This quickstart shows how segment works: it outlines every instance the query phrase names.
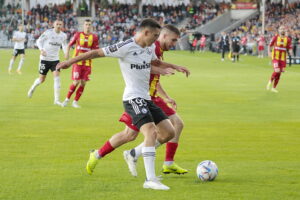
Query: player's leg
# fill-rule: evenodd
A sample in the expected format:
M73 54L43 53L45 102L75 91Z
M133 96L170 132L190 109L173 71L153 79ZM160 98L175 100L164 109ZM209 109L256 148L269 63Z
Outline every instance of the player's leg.
M225 53L225 47L222 47L222 59L220 60L224 61Z
M170 140L166 143L166 152L165 159L163 167L163 173L167 174L172 173L179 174L183 174L188 173L188 170L185 169L181 167L174 162L174 159L178 146L179 139L184 126L183 122L179 115L175 113L169 117L175 129L175 136Z
M144 136L144 146L142 149L142 153L144 161L144 165L146 173L146 180L144 183L143 187L146 188L154 189L159 190L167 190L171 189L167 186L163 184L157 179L155 171L155 156L156 158L155 142L158 132L157 128L153 122L148 122L150 123L143 124L140 128L140 129Z
M151 101L147 101L141 98L137 98L124 102L125 111L131 116L133 124L143 133L144 137L144 145L142 148L142 155L144 160L144 164L147 178L145 182L143 187L146 188L156 189L163 190L167 190L170 188L160 183L156 177L155 172L155 157L156 153L155 146L156 139L158 132L158 128L154 125L162 122L168 118L159 107L158 107Z
M40 62L39 69L39 74L40 74L38 78L36 79L35 80L31 87L30 88L27 95L28 95L29 98L31 98L37 86L38 86L44 82L46 78L48 72L50 68L49 67L49 66L46 61L41 60Z
M55 61L51 63L51 70L53 75L54 83L54 104L57 105L62 106L62 103L59 101L60 97L60 91L61 87L60 78L60 71L58 70L56 70L56 65L57 65L59 61Z
M272 88L271 87L273 82L278 79L278 75L280 77L279 73L280 73L279 61L275 60L272 61L274 71L271 76L266 88L268 89L266 90L270 90L270 88L272 92L279 92L274 88L274 84ZM278 82L278 80L276 85L277 87Z
M80 81L78 80L73 80L73 81L69 88L66 98L62 103L62 107L66 107L69 102L72 95L75 91L77 86L78 86Z
M155 142L155 148L159 148L158 147L172 139L175 135L175 130L170 120L168 119L166 119L157 124L158 131L159 129L157 138ZM137 161L140 156L142 156L142 150L145 145L144 146L144 141L134 148L130 150L124 151L124 155L126 151L128 153L133 157L133 159Z
M110 153L117 148L122 145L130 141L134 141L138 134L138 132L131 129L126 126L126 128L122 131L114 135L106 142L104 144L100 149L91 151L89 161L87 162L86 169L89 174L92 174L97 164L97 161L102 158L106 155Z
M23 49L22 54L20 54L20 61L17 69L17 73L20 74L21 74L21 69L24 63L25 57L25 49L24 51Z
M78 102L84 90L86 83L86 81L84 80L80 80L79 86L77 90L76 91L76 95L72 104L73 107L76 108L80 108L80 105L79 107Z
M15 49L14 49L12 58L11 58L8 69L8 73L11 74L12 73L12 69L14 62L16 59L18 55L18 51Z
M78 64L73 64L72 69L71 78L73 81L69 88L69 90L67 94L66 98L62 104L63 107L67 106L67 105L69 102L72 95L76 90L76 89L80 82L81 78L82 70L81 71L81 66L77 65Z
M284 72L284 67L285 69L286 65L285 61L279 61L279 64L276 75L274 79L273 89L272 87L271 91L277 93L278 93L278 90L276 88L279 82L281 75L282 72Z

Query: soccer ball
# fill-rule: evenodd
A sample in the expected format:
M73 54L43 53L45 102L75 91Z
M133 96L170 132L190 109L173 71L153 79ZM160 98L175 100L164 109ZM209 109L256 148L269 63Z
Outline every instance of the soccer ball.
M218 173L218 168L216 164L212 161L210 160L207 160L200 162L197 167L196 174L197 172L197 177L203 181L212 181L217 177Z

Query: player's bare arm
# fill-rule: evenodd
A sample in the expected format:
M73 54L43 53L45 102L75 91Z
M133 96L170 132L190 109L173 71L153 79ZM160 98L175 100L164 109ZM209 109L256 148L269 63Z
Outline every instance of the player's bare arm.
M82 54L76 57L75 57L63 62L60 62L56 67L56 69L65 69L69 68L72 64L79 62L83 60L87 60L96 58L101 57L105 57L104 53L102 49L96 49L98 50L93 50Z
M47 54L45 50L43 48L42 50L41 48L40 53L42 56L47 56Z
M65 56L66 60L68 60L70 55L70 50L71 46L69 44L66 49L66 54L65 52L66 55Z
M171 68L179 72L185 73L187 77L190 75L190 72L186 67L180 66L177 65L164 62L158 59L151 61L151 65L152 65L165 68Z
M176 110L177 109L177 105L174 99L171 98L162 87L160 83L161 82L158 82L156 87L157 91L159 94L159 96L163 97L167 103L171 104L174 109Z
M155 66L151 66L151 74L158 74L166 76L170 75L174 75L174 69L170 68L163 68Z
M271 57L272 53L271 55L272 46L270 44L268 47L268 56Z

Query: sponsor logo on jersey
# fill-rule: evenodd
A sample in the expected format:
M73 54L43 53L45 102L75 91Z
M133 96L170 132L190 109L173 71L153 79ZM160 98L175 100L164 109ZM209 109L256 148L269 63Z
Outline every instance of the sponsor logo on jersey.
M57 42L49 42L50 45L57 46L61 46L61 44Z
M147 69L151 67L151 64L150 63L146 63L144 60L143 64L131 64L131 69L136 69L140 70L143 69Z
M89 51L91 50L91 48L81 47L82 46L77 46L77 48L78 50Z

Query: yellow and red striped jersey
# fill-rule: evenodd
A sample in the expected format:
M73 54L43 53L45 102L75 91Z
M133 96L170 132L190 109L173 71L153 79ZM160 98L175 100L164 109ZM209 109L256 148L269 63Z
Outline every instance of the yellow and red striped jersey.
M270 46L271 48L273 45L272 54L272 60L285 61L286 61L286 59L287 51L292 48L291 45L291 39L289 37L285 36L282 37L282 36L277 35L273 37L271 41Z
M85 53L91 50L100 48L99 47L99 44L97 35L93 34L86 34L83 32L76 32L73 37L69 43L69 46L74 46L72 45L76 44L75 49L73 56L74 57L75 57L83 53ZM77 63L76 64L84 66L90 66L92 65L92 61L90 60L84 60Z
M150 96L152 97L156 96L157 90L157 88L156 88L160 78L160 75L158 74L151 74L150 76L149 89L150 87L149 92ZM158 40L157 42L156 40L155 45L155 51L157 58L163 60L163 51Z

